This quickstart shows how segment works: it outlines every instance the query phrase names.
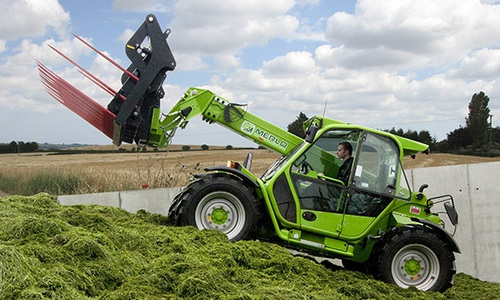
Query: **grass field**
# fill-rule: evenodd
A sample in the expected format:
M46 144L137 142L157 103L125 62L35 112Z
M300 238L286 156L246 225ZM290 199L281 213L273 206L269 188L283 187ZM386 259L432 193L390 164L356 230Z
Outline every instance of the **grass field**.
M164 187L184 186L195 173L202 173L204 168L215 166L225 166L228 160L243 161L248 151L254 154L252 172L260 176L280 155L265 149L238 149L228 150L211 148L211 150L171 151L122 152L108 153L52 155L48 153L22 154L0 154L0 177L4 181L10 178L13 184L20 184L24 181L36 176L39 185L46 185L55 180L50 176L60 176L70 179L77 176L76 180L80 186L75 192L80 193L101 192L121 190L140 189L146 185L151 188ZM404 165L406 169L450 165L500 161L500 158L490 158L444 154L417 155L416 159L405 158ZM108 149L112 146L100 146L94 150ZM0 187L5 192L9 193L6 187ZM33 190L34 194L44 190ZM172 149L179 149L179 146L173 146ZM72 181L67 184L77 184ZM83 181L78 181L81 176Z

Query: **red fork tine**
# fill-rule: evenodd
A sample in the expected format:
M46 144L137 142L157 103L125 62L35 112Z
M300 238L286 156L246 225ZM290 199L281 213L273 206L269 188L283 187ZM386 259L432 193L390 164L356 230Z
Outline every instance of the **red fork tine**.
M103 53L94 47L89 43L80 37L74 34L72 35L89 47L101 56L107 60L126 74L136 81L139 81L139 78L135 75L126 69L121 66Z
M53 72L44 65L37 61L38 68L42 83L47 91L52 97L85 120L110 138L113 138L113 130L115 115L97 102L83 93L66 81Z

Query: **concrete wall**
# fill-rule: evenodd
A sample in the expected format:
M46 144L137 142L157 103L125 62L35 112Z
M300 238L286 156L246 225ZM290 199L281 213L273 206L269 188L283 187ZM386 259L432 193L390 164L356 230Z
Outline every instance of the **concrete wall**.
M63 195L58 197L57 201L63 205L76 205L80 204L87 205L96 204L100 205L118 207L134 213L142 209L149 212L165 215L167 216L169 207L175 196L180 190L180 188L161 188L157 189L148 189L132 191L114 192L76 195Z
M460 248L462 254L456 254L457 272L463 272L483 280L495 282L500 282L500 276L498 271L500 267L500 201L499 197L500 191L500 162L450 166L426 168L410 170L409 179L414 190L418 189L421 184L428 184L429 188L425 190L426 196L431 197L446 194L452 194L459 217L459 224L454 237ZM452 229L449 225L446 229Z
M462 254L456 254L456 261L457 271L465 273L485 281L500 282L499 270L500 266L500 201L498 197L500 190L500 162L490 163L437 167L417 169L407 171L408 180L413 190L417 190L423 184L429 185L425 192L428 197L451 194L454 199L456 208L459 214L459 224L454 237L460 248ZM58 202L64 205L87 204L98 204L119 207L133 213L141 209L151 212L166 215L171 202L180 189L174 188L172 189L155 189L95 194L58 196ZM454 231L452 225L446 221L448 230Z

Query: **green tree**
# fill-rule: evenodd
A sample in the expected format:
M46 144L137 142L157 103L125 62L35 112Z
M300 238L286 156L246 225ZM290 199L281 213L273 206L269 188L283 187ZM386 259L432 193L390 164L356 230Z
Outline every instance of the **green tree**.
M493 144L497 144L497 148L499 144L500 146L500 127L496 126L498 127L492 128L492 140Z
M403 129L399 128L397 131L394 127L390 130L388 130L389 133L394 134L400 136L404 136L404 132Z
M303 128L303 124L308 118L304 113L300 112L299 115L296 120L289 124L288 124L287 128L288 132L292 133L302 138L306 137L305 136L305 133Z
M204 151L209 149L209 146L205 144L203 144L202 146L201 144L201 149L204 150Z
M392 134L393 134L411 139L417 141L430 145L432 145L436 143L436 138L432 136L431 135L429 131L423 130L419 132L410 129L405 132L401 128L396 130L394 127L390 130L386 131Z
M425 130L423 130L418 133L418 137L417 140L423 143L430 145L435 144L437 141L435 137L431 136L430 132Z
M451 132L447 134L448 148L451 150L457 150L465 147L472 144L472 138L470 134L469 130L460 126L460 127Z
M490 110L488 106L489 101L489 97L482 92L473 95L471 100L468 106L469 110L468 118L467 116L466 121L466 127L469 132L472 139L472 145L476 148L480 148L486 146L488 142L489 122Z
M28 152L34 152L38 150L39 148L38 143L34 142L27 142L29 143L25 143L24 148L25 151Z

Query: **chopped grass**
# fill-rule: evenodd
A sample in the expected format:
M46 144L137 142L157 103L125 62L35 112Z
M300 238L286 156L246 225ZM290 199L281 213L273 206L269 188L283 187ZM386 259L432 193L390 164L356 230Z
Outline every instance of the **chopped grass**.
M59 206L49 194L40 194L28 197L16 196L0 198L0 299L221 299L480 299L497 297L500 292L500 284L484 282L463 274L457 274L456 285L443 294L402 288L375 280L371 276L341 269L332 270L305 258L295 257L282 247L264 242L252 241L229 242L223 234L215 231L200 231L191 227L177 227L165 226L167 218L142 211L132 214L117 208L98 206Z

